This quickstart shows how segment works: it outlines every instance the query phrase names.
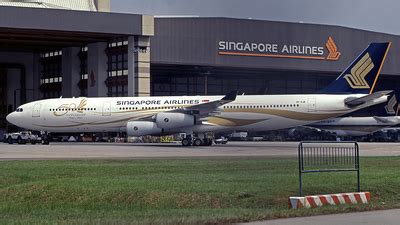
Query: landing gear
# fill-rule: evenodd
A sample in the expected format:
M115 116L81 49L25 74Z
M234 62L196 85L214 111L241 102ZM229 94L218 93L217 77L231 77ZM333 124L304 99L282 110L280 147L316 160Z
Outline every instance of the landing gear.
M193 143L191 143L191 139L186 138L182 140L182 145L185 146L189 146Z
M211 146L213 144L213 140L211 138L208 138L204 139L204 145L207 146Z
M206 137L205 134L197 134L193 136L191 135L186 135L186 137L182 139L182 145L185 146L192 146L190 145L197 146L211 146L213 143L213 139L211 138Z
M41 139L42 137L41 141L41 144L44 145L49 145L50 142L50 138L47 132L41 132Z
M24 140L20 137L18 137L17 140L17 144L21 145L22 144L26 144L26 141Z
M196 140L195 138L193 145L196 146L202 146L203 145L203 141L202 140L197 138Z

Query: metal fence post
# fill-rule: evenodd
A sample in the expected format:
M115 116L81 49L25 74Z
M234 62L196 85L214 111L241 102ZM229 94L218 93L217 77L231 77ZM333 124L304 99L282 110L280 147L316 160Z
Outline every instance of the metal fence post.
M357 176L357 191L360 192L360 171L359 156L359 147L358 143L355 143L356 151L356 160L355 158L356 162Z
M299 165L299 195L301 198L302 194L302 168L303 158L301 152L302 147L302 143L300 141L298 148Z

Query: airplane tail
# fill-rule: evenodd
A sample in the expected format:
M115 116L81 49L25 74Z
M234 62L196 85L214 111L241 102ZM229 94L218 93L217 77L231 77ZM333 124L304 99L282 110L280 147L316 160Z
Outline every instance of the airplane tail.
M388 96L388 100L387 103L383 108L380 114L376 116L397 116L398 114L399 109L400 93L400 89L394 91Z
M391 42L384 43L371 43L346 69L339 77L325 88L318 93L327 93L331 94L340 93L368 94L372 93L379 76L380 71L384 62L388 51L391 45Z

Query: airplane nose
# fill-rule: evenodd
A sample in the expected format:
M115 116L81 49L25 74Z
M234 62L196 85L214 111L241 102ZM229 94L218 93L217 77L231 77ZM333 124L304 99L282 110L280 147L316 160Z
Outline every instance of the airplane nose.
M15 116L16 118L15 112L12 112L14 113L9 113L11 114L7 115L6 120L10 123L15 125L16 120Z

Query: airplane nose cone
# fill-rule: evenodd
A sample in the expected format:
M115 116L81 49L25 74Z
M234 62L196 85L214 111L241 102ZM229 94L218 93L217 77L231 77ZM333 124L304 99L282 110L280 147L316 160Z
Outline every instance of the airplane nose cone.
M16 118L15 112L12 112L14 113L9 113L11 114L7 115L6 120L10 123L15 125L16 120L15 116Z

